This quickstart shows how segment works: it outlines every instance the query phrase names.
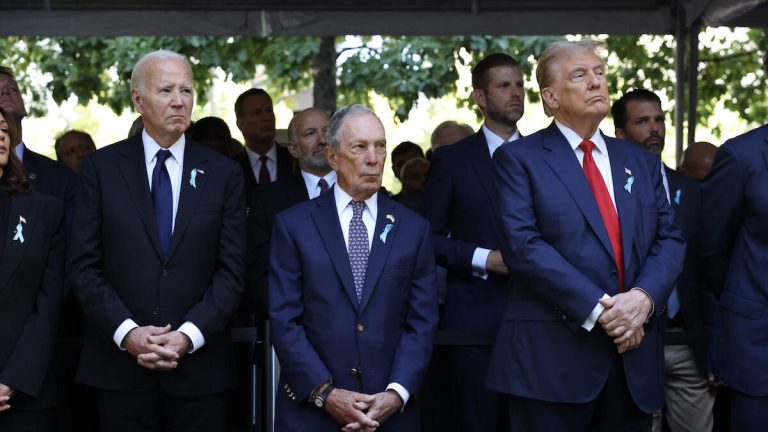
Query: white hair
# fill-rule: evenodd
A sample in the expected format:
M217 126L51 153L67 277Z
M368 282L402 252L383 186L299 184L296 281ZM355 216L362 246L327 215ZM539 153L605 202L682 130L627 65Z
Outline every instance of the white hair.
M155 60L179 60L184 62L191 71L191 66L186 56L180 54L172 51L160 49L149 53L145 55L134 65L131 76L131 89L136 90L143 89L146 76L146 68L148 64Z

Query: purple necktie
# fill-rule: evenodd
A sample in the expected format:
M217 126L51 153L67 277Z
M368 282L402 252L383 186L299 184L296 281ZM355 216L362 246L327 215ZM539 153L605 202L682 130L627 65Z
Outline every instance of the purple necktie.
M353 215L349 227L348 252L355 287L356 297L359 304L361 301L363 288L366 276L369 251L368 235L366 227L362 219L362 214L366 206L365 201L356 201L352 200L350 203L353 210Z
M270 159L266 156L262 155L259 159L261 163L261 167L260 168L258 184L267 184L271 183L271 178L270 173L267 166L267 161Z
M320 188L321 194L322 194L326 193L329 189L329 185L327 181L325 179L321 178L318 182L318 187Z

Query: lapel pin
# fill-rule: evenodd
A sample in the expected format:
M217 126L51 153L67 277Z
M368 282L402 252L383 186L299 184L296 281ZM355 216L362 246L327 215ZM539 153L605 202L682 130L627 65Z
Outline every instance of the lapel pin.
M633 175L630 169L625 167L624 169L625 173L626 174L630 176L632 176Z
M395 221L395 219L393 215L391 214L387 214L386 216L386 220L387 219L392 223L396 222Z
M31 180L35 180L37 177L37 173L35 172L30 172L28 176L29 179Z
M634 181L634 177L633 176L629 176L631 177L628 177L624 186L624 188L627 192L631 194L632 192L632 186Z
M390 232L394 225L392 223L388 223L384 228L380 236L380 241L381 239L382 243L386 244L386 240L389 232Z
M681 189L677 189L675 193L674 201L678 206L680 203L682 191Z
M15 235L12 240L13 241L18 241L23 244L24 243L23 228L23 224L27 223L24 217L20 215L19 218L19 222L16 227L15 231Z

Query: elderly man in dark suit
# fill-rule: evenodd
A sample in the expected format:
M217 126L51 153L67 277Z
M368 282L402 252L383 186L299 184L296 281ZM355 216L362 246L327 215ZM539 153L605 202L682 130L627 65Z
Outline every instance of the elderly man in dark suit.
M496 53L485 57L472 69L473 97L485 117L481 130L453 145L441 147L434 153L421 212L431 222L437 262L448 269L447 295L440 327L447 330L472 333L494 338L500 325L508 291L507 287L508 273L499 253L500 242L493 212L494 183L491 156L503 143L515 141L521 136L516 125L524 110L523 76L516 60L505 54ZM457 431L496 431L501 423L499 417L501 401L498 394L483 388L491 352L491 347L475 346L461 346L451 350L451 357L453 405L451 410L457 421Z
M428 223L417 214L400 205L379 190L387 152L384 129L379 119L368 109L358 104L340 109L331 119L326 150L330 164L337 173L337 183L328 193L280 213L275 220L270 256L270 331L282 367L275 411L275 429L286 432L356 430L419 431L418 406L411 396L417 393L429 358L438 317L435 266Z
M598 45L591 41L553 43L542 53L536 72L546 113L556 118L551 126L496 151L493 160L496 173L497 211L504 260L512 275L509 301L494 350L487 382L492 389L508 394L511 430L540 431L649 431L653 413L662 407L664 396L660 316L666 313L665 303L681 268L685 245L676 226L662 183L658 158L632 143L606 137L597 129L610 107L603 60L596 53Z
M146 55L135 65L131 79L133 104L144 120L144 131L136 136L104 148L86 157L82 163L80 191L72 237L71 276L86 318L85 338L77 380L97 389L102 431L224 431L226 426L226 391L235 385L231 340L227 326L239 303L244 277L246 224L242 172L234 161L185 138L194 99L191 67L184 56L168 51L157 51Z
M712 411L715 395L707 380L708 370L706 360L707 345L714 299L702 285L703 281L698 258L697 231L702 199L700 184L660 162L660 170L667 198L674 211L674 221L680 228L688 245L683 270L670 296L665 324L664 343L666 378L666 390L665 415L660 411L654 414L654 432L661 432L663 416L672 431L711 431L713 426ZM636 89L626 93L612 105L611 113L614 121L616 137L639 144L653 154L659 156L664 148L665 118L660 99L655 93L644 89Z

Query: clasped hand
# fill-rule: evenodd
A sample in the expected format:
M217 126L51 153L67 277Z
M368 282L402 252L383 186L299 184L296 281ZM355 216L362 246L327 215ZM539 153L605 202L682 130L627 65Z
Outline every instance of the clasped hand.
M0 384L0 412L8 411L11 407L10 402L11 397L14 395L15 391L9 387L3 384Z
M402 401L397 393L392 390L386 391L372 395L354 392L336 387L329 395L325 407L328 413L338 422L343 425L342 432L362 431L367 432L374 431L395 412L402 406Z
M635 289L607 298L601 299L600 303L605 307L598 320L608 335L613 338L619 354L638 347L644 338L644 330L643 326L651 309L651 300L642 290Z
M134 328L125 336L123 344L127 351L136 357L139 365L148 369L162 371L174 370L178 365L178 361L189 349L191 342L186 335L178 331L171 331L171 326L167 325L163 327L147 326Z

